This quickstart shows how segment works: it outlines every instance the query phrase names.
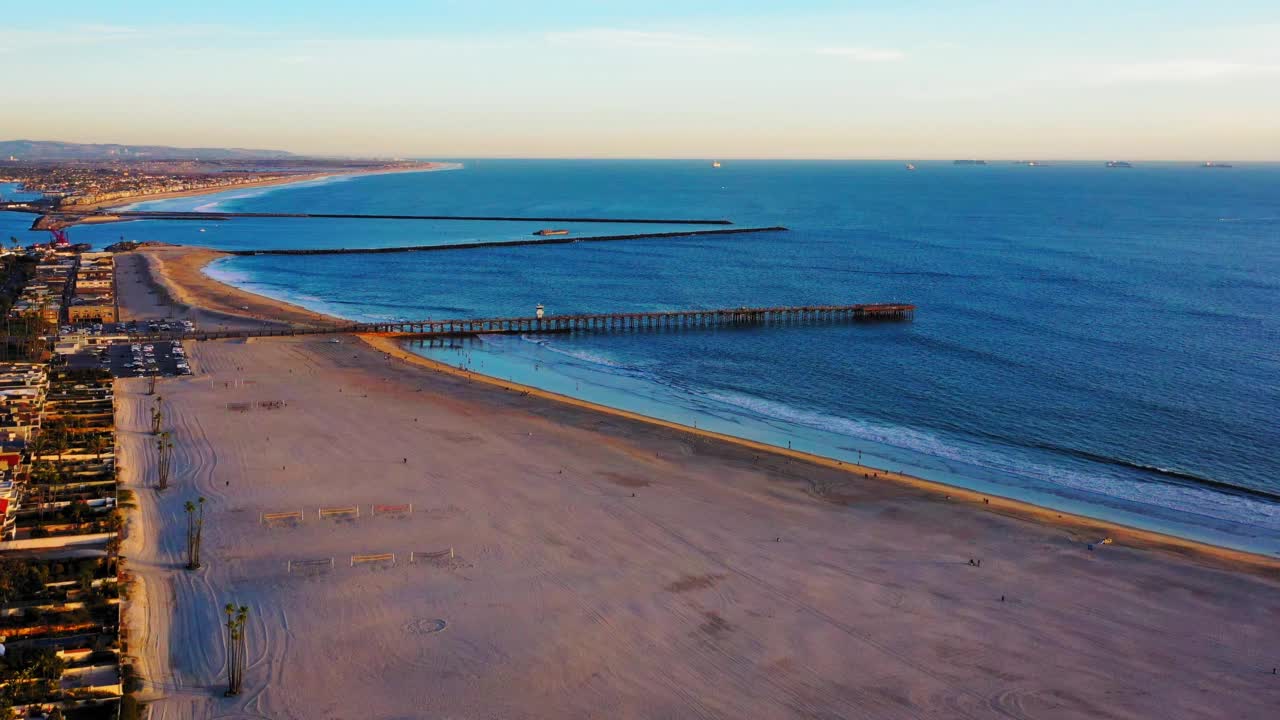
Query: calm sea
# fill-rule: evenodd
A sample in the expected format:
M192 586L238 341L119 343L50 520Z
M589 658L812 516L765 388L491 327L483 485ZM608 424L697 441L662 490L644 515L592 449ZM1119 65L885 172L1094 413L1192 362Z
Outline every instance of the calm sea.
M754 162L596 161L465 161L462 170L367 177L148 204L171 209L730 218L740 225L786 225L787 233L415 254L234 258L216 264L213 274L255 291L355 319L530 315L538 302L557 313L892 301L913 302L920 308L913 323L510 338L419 350L426 355L556 391L698 426L888 468L1092 515L1274 555L1280 546L1280 166L1256 165L1214 170L1168 163L1114 170L1091 164L957 166L922 162L915 173L891 162ZM75 241L160 240L225 248L378 246L525 238L542 224L295 220L239 221L203 224L152 221L73 229ZM634 226L563 226L580 235L630 231Z

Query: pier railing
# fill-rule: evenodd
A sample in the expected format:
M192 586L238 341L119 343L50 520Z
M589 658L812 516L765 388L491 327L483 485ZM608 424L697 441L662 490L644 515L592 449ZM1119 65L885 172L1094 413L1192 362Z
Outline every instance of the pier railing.
M202 340L318 334L378 334L411 337L452 337L493 334L546 333L704 328L731 326L763 326L809 322L867 322L912 320L916 308L913 304L877 304L791 306L648 312L583 314L493 318L380 322L233 330L137 334L136 339L183 339Z

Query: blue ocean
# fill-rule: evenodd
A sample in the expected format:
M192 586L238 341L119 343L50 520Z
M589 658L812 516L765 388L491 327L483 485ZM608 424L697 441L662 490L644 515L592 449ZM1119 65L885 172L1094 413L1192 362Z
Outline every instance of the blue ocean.
M417 348L424 355L547 389L691 425L895 470L1075 512L1268 554L1280 552L1280 165L1208 169L1189 164L1142 164L1126 169L1091 163L965 166L925 162L913 173L897 162L800 162L582 161L463 161L458 170L345 178L144 204L146 209L697 218L729 218L739 225L785 225L789 232L384 255L234 257L214 264L211 275L252 290L353 319L418 319L531 314L539 302L553 314L803 304L910 302L919 306L914 322L510 337ZM278 219L205 222L147 221L73 229L72 240L103 245L122 238L244 249L414 245L528 238L541 224ZM637 231L637 225L561 225L580 236ZM29 216L0 217L0 230L30 243Z

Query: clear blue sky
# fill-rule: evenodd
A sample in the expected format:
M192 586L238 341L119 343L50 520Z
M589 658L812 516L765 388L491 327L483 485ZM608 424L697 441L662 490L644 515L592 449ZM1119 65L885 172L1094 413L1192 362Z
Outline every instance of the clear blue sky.
M230 0L190 7L187 2L72 2L6 8L0 35L0 138L275 148L311 153L422 156L949 158L953 157L1280 160L1280 1L1084 0L1054 4L1025 0L828 2L823 0L611 3L603 2Z

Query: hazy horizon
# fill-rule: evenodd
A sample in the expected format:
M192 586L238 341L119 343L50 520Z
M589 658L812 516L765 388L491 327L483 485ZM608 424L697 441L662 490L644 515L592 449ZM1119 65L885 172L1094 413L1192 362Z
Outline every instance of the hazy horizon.
M957 160L980 160L991 164L1033 162L1040 164L1083 164L1099 162L1120 161L1148 164L1181 164L1210 162L1227 163L1245 163L1259 165L1280 164L1280 155L1275 159L1248 159L1224 157L1201 157L1180 159L1155 157L1147 158L1132 156L1081 157L1013 156L988 155L984 156L893 156L875 157L867 156L829 157L700 155L696 156L640 156L618 155L583 156L559 155L450 155L446 154L424 155L397 153L373 155L328 152L306 153L283 147L262 147L248 148L196 142L190 145L163 145L179 150L210 149L272 152L279 151L291 152L301 158L322 159L377 160L390 159L427 162L457 162L499 160L562 161L656 161L789 162L877 162L950 163ZM148 142L125 143L108 140L83 140L11 138L16 141L47 142L98 145L118 145L134 147L155 146L160 144Z
M0 42L0 67L20 95L0 122L0 136L79 142L277 149L308 155L581 159L603 158L892 160L978 158L993 160L1280 161L1280 8L1265 2L1084 2L1056 9L995 0L968 7L925 0L898 3L803 0L782 10L755 0L598 7L588 2L364 3L354 15L348 3L229 3L193 9L147 0L110 8L76 0L35 16L12 15Z

